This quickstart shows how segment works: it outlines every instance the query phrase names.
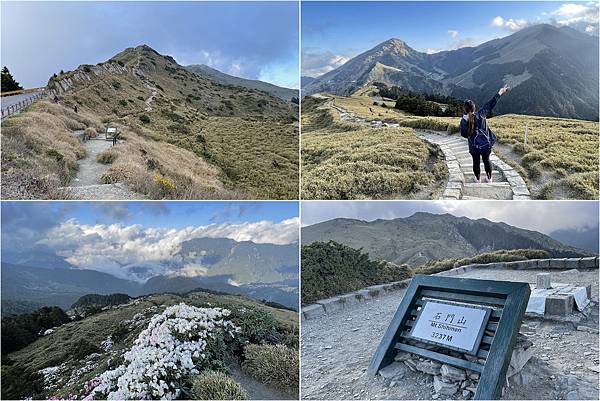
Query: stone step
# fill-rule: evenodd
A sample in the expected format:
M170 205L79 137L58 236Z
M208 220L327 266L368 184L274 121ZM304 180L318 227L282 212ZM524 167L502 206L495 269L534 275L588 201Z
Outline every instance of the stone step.
M486 200L486 198L477 197L473 196L467 196L463 195L461 199L464 200Z
M493 170L492 175L492 184L495 183L508 183L504 177L498 172ZM465 171L464 175L466 184L467 183L475 183L475 177L473 173L472 172L466 173ZM483 169L482 170L481 176L482 183L485 183L485 173Z
M463 186L463 197L466 196L483 198L488 199L506 199L504 200L512 199L513 194L508 182L495 182L491 183L465 183Z

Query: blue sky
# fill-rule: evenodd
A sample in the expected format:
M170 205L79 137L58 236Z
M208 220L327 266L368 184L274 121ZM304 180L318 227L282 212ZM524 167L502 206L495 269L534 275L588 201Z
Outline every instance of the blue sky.
M414 49L426 52L433 52L477 45L492 39L506 36L532 24L547 23L569 26L593 34L598 34L598 2L550 1L543 2L532 1L496 2L492 1L450 2L312 2L302 2L302 75L317 76L341 65L349 59L391 38L401 39Z
M15 229L14 225L25 226L50 220L50 225L73 219L83 224L111 224L118 223L126 225L138 224L147 227L177 229L189 226L202 226L214 224L234 224L253 223L266 220L275 223L298 217L298 203L294 201L244 201L240 202L230 201L213 201L191 202L165 201L131 202L111 201L97 202L16 202L4 201L2 205L2 233L10 236L10 229Z
M286 87L298 88L298 4L293 2L9 2L1 1L2 65L8 66L14 77L25 87L44 86L51 75L61 70L71 70L82 64L93 64L104 61L126 48L146 44L163 54L171 55L182 65L205 64L229 74L246 78L262 80Z

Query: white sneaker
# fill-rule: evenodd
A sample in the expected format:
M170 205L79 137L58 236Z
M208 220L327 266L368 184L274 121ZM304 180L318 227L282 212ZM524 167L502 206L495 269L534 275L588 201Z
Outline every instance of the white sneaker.
M487 174L486 177L486 182L488 183L492 183L493 179L492 181L492 177L487 177Z
M481 179L479 178L480 179L475 178L475 183L481 183Z

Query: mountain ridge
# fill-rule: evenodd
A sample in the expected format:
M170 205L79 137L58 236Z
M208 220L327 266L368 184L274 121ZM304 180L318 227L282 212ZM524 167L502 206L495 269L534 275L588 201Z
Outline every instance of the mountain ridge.
M431 261L438 260L468 257L481 253L504 249L519 249L528 248L546 250L553 257L568 257L587 256L593 253L563 244L547 235L531 230L522 229L503 223L497 223L484 219L473 220L466 217L458 217L448 214L435 214L419 212L408 217L389 220L379 219L368 222L359 220L338 218L302 228L302 244L306 245L316 241L326 242L330 240L367 252L372 259L389 261L398 264L405 263L413 267L426 264Z
M299 90L280 86L267 82L259 80L242 78L228 74L204 64L193 64L191 65L186 65L185 68L198 75L204 75L222 84L240 86L250 89L260 90L287 101L292 101L293 98L298 98L299 94Z
M341 66L317 78L302 88L304 95L325 92L346 96L374 82L380 82L418 92L435 93L461 98L471 98L480 104L485 102L505 83L512 87L494 111L500 114L511 113L598 120L598 38L579 32L567 27L558 28L547 24L539 24L524 29L506 37L492 40L479 45L429 54L415 50L399 39L390 39L354 57ZM377 63L397 69L388 71L383 68L376 68Z

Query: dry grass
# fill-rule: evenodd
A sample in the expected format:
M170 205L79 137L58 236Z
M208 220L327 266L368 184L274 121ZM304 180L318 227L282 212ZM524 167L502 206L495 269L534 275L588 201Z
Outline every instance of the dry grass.
M245 347L244 352L245 360L242 365L244 371L263 383L292 393L297 394L299 389L299 372L300 358L298 350L287 347L283 345L262 345L250 344Z
M118 124L128 133L119 139L137 142L122 149L109 150L97 157L101 163L114 163L104 181L125 180L132 188L152 198L237 198L294 199L298 198L298 179L299 171L298 146L297 108L289 103L257 91L219 84L193 74L159 56L142 50L146 58L140 68L149 70L146 78L158 91L152 103L153 111L145 112L145 103L150 91L137 75L129 73L112 75L79 83L64 96L64 103L70 107L78 104L80 109L92 110L106 123ZM126 52L114 58L132 67L138 59L132 52ZM161 171L156 172L157 163ZM148 155L140 154L143 149Z
M567 192L568 197L580 199L597 199L599 194L598 189L598 173L599 143L598 138L599 126L597 122L579 120L543 117L515 115L511 114L494 117L489 120L491 128L497 133L499 143L512 146L514 152L521 156L520 164L528 173L526 177L531 183L536 183L542 180L546 172L552 173L552 177L543 184L539 192L535 196L541 198L556 198L559 192ZM524 147L524 123L528 122L528 147Z
M154 199L214 199L243 198L246 194L226 189L221 179L221 173L218 168L197 157L194 153L168 143L150 140L144 134L145 129L140 129L137 133L124 127L119 127L122 135L123 142L104 151L97 156L99 162L112 165L102 178L104 183L124 182L133 190Z
M489 126L497 135L498 143L512 148L512 157L502 157L520 172L528 183L529 188L535 198L544 199L598 199L599 195L598 181L599 177L599 144L598 140L599 126L598 122L580 120L510 114L489 118ZM350 97L333 96L336 105L364 117L398 123L404 127L442 131L458 132L459 117L419 117L381 108L373 108L371 99L363 94L358 94ZM529 127L527 149L523 145L525 121ZM330 111L330 115L334 122L339 122L339 113ZM501 156L506 152L500 151Z
M435 149L429 147L418 138L413 130L404 128L388 128L376 129L367 128L349 132L325 134L316 133L303 135L302 148L303 171L302 190L302 199L375 199L412 197L416 193L444 178L446 171L439 154L435 154ZM435 160L432 167L427 167L432 158Z
M98 129L101 124L91 116L84 113L76 113L65 107L45 101L38 101L19 114L2 121L2 199L44 199L65 198L67 195L58 189L68 184L77 169L77 160L85 156L85 149L78 139L72 135L72 130Z

